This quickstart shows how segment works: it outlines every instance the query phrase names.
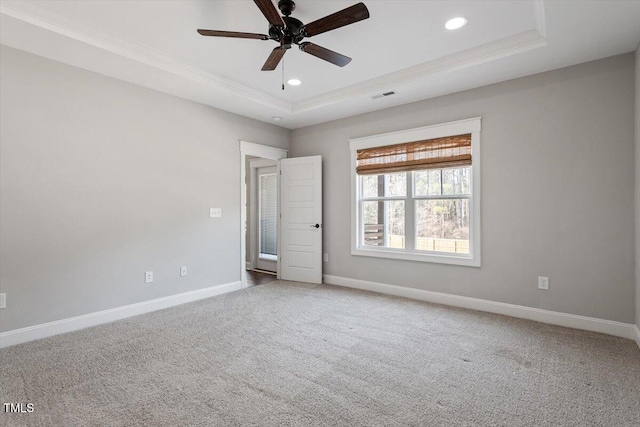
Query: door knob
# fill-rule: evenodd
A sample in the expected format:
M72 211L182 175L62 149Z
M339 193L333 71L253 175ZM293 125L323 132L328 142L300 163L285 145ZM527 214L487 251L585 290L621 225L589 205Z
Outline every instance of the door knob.
M309 226L312 228L316 228L316 229L320 228L320 224L317 224Z

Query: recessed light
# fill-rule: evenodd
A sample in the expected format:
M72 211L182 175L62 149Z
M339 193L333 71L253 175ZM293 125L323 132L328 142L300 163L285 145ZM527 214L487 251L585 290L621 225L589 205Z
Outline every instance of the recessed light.
M273 117L271 118L275 121L280 121L281 119L281 117L279 117L275 116L277 117Z
M467 18L463 17L456 17L451 19L446 22L445 27L448 30L455 30L461 28L467 24L468 20Z
M292 86L297 86L302 84L301 80L294 78L292 78L288 80L287 83Z

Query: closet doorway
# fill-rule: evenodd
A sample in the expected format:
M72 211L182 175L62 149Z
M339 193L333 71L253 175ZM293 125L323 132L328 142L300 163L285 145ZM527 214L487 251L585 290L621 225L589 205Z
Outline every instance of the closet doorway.
M264 284L277 279L280 273L279 250L280 246L279 237L280 222L279 191L279 166L278 161L287 157L287 151L273 147L253 143L245 141L240 141L242 190L241 197L241 252L243 261L241 271L241 282L243 288L260 284Z
M277 274L278 244L278 193L277 164L276 160L257 158L248 158L247 201L247 233L248 237L247 248L248 269Z

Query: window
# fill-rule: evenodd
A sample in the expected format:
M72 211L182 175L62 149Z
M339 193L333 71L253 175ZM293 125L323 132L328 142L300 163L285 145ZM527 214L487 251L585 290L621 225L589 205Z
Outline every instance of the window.
M352 254L359 255L476 266L480 266L480 118L351 140L352 162Z

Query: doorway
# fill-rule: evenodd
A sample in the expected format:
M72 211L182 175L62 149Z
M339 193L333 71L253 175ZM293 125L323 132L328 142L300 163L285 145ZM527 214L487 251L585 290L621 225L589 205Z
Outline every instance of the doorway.
M277 274L278 244L278 195L277 160L249 157L247 161L247 222L246 229L247 237L246 254L247 270L258 270L264 272Z
M244 141L240 141L241 161L241 186L245 190L241 192L241 254L244 261L241 267L241 282L243 288L260 284L267 283L280 277L279 270L280 264L278 255L280 245L279 238L280 222L278 177L279 171L278 160L287 158L287 151L280 149Z
M322 156L313 156L288 159L286 150L243 141L240 141L241 163L241 227L241 288L254 285L247 280L247 271L256 271L258 264L265 265L275 257L275 270L277 279L322 284L322 236L323 232L322 215ZM249 219L252 213L250 195L252 170L258 175L264 176L265 194L273 189L273 163L267 160L276 160L276 225L275 238L268 228L273 226L272 216L263 215L262 219L270 218L271 222L262 224L262 229L268 231L262 240L259 235L260 221L256 220L253 226L255 241L250 239L251 233ZM256 212L260 202L257 197L260 181L256 180L254 185L256 196L254 204ZM272 208L275 203L265 201L265 212ZM254 249L253 255L248 252L248 248ZM273 252L273 240L275 240L275 256Z

